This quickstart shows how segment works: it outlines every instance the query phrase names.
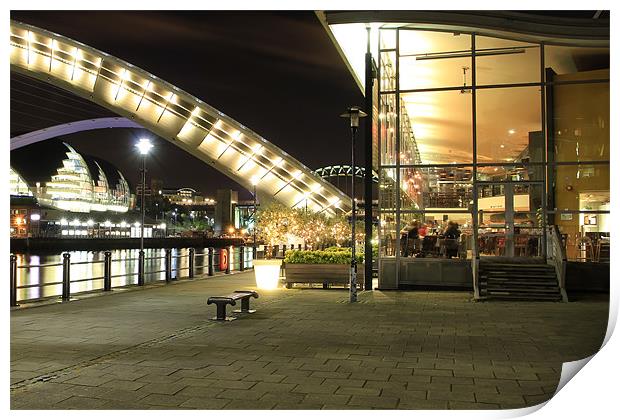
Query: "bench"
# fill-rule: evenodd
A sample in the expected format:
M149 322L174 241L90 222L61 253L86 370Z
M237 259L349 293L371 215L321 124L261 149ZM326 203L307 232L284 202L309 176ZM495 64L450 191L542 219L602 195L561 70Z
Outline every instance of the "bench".
M249 302L251 297L258 298L259 296L256 291L236 291L228 296L216 296L208 298L207 304L216 304L216 317L211 320L225 321L223 320L231 321L237 318L226 316L226 305L230 304L231 306L235 306L237 300L241 300L241 309L233 312L240 313L254 313L256 310L250 310L250 306Z

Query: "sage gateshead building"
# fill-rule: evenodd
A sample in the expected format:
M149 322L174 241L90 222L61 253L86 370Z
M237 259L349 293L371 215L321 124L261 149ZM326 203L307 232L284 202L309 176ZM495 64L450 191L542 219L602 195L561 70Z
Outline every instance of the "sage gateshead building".
M31 196L41 205L55 209L78 213L103 212L125 213L130 209L131 195L128 182L120 171L108 162L78 153L75 148L64 142L56 139L30 145L11 152L10 183L10 196ZM45 159L37 158L45 155Z
M378 217L379 287L387 289L429 285L461 286L474 289L475 297L566 297L566 266L578 262L609 264L610 211L609 12L599 12L395 11L316 12L365 97L366 206L366 251L370 250L371 215ZM516 267L542 279L549 273L558 282L551 289L514 273ZM373 210L369 187L373 170L378 174L378 207ZM502 276L492 273L501 266Z

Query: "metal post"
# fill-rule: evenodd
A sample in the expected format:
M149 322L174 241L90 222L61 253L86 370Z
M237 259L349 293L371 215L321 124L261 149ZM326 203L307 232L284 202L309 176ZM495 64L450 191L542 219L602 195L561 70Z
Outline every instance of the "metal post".
M373 110L374 92L373 87L374 81L373 72L373 61L370 48L371 28L367 28L367 48L365 64L365 111L369 117L366 121L364 136L365 164L364 187L364 224L365 236L364 249L365 273L364 290L372 290L373 259L372 258L372 235L373 205L372 207L373 191L372 173L373 167L373 147L372 128L374 115Z
M257 231L256 233L257 225L257 205L256 188L256 184L254 184L253 187L253 260L257 258Z
M356 248L355 234L356 214L355 183L355 135L358 127L351 126L351 164L353 173L351 179L351 196L352 210L351 223L352 227L351 240L351 266L349 298L351 303L357 302L357 271Z
M165 279L166 283L170 282L172 278L172 266L171 249L166 249L165 252Z
M144 268L145 258L144 252L142 249L139 251L138 266L138 286L143 286L145 282L144 277L144 272L145 272Z
M104 254L104 291L110 291L112 290L111 285L111 257L112 253L109 251L105 251Z
M284 244L283 246L282 255L284 259L287 249L287 244Z
M231 267L233 263L234 259L234 247L231 245L227 250L227 263L225 273L230 275L231 271Z
M145 199L146 177L146 154L142 154L142 180L141 203L141 224L140 245L140 249L142 253L144 250L144 234L145 212ZM142 286L144 282L142 278L142 284L138 283Z
M240 255L239 259L240 263L239 262L240 267L239 269L240 271L244 271L245 269L245 258L244 251L245 253L245 248L244 246L240 246L239 249L239 255Z
M11 255L10 258L10 307L14 307L18 306L17 301L17 258L15 255Z
M351 137L351 208L351 256L350 279L349 295L350 303L357 302L357 270L356 247L356 240L355 236L356 230L356 206L357 206L355 194L355 174L356 170L355 161L355 139L358 127L359 127L359 119L368 115L358 107L351 107L344 113L340 116L350 119Z
M70 253L63 253L63 274L62 297L62 301L70 301Z
M188 260L189 258L188 267L188 275L189 279L194 278L194 271L195 253L195 249L193 248L189 248L189 255Z
M214 248L210 247L208 249L208 253L207 257L208 261L208 276L214 276Z

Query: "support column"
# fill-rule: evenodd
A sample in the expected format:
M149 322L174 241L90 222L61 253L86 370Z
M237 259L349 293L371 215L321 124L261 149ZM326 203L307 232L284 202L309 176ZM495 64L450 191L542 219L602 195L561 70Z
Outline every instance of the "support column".
M371 28L367 28L367 51L365 57L365 111L368 116L366 119L364 129L364 159L365 163L364 186L364 220L365 232L364 255L364 290L372 290L372 281L373 267L372 248L373 194L373 179L372 175L373 167L373 140L372 131L374 118L373 105L373 93L374 73L372 56L370 48L370 44Z

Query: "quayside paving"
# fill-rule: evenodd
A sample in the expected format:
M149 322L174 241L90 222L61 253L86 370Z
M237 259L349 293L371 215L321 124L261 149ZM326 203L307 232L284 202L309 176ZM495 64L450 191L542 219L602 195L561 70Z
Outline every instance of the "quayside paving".
M207 297L255 288L253 272L199 279L136 291L82 299L66 303L11 310L11 409L494 409L527 407L549 400L557 388L562 362L585 358L598 350L605 334L608 314L608 296L592 296L570 303L540 302L471 302L471 293L440 291L386 291L360 292L358 304L349 304L346 289L283 289L259 292L260 298L250 302L256 313L240 315L234 322L216 322L209 319L215 315L215 305L206 305Z

